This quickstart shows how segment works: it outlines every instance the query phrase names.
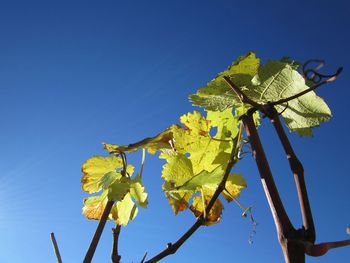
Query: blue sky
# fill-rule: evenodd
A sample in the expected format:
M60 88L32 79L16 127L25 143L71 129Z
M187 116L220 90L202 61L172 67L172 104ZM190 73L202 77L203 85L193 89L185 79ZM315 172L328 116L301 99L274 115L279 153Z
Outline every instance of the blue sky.
M81 262L98 222L86 220L81 213L82 201L87 195L80 190L81 164L92 155L104 155L101 142L126 144L154 135L178 121L179 116L195 109L187 100L188 96L228 66L235 58L253 50L264 60L271 58L276 59L286 55L301 61L311 58L321 58L327 61L325 72L332 72L339 66L344 66L344 71L337 81L320 89L319 94L325 98L333 113L333 120L314 130L315 137L302 139L290 134L296 152L303 163L317 230L317 242L346 239L345 228L350 224L349 195L349 122L348 113L349 95L349 7L345 1L246 1L216 1L1 1L0 10L0 262L56 262L49 238L50 232L55 232L64 262ZM252 246L247 241L252 230L249 221L240 217L241 211L235 205L226 205L222 222L216 226L202 228L173 256L168 257L164 262L281 262L283 257L277 240L274 224L260 182L254 159L246 157L235 171L243 173L248 183L248 188L241 196L241 203L254 206L253 211L259 227ZM148 155L144 174L146 187L149 193L149 208L140 211L135 221L122 230L120 238L120 252L124 262L139 262L145 251L154 255L181 235L192 223L194 219L190 212L174 216L161 190L161 161ZM259 129L272 169L291 218L297 227L301 225L293 179L280 146L269 124L266 120ZM110 229L114 224L108 223L93 262L109 262L111 243ZM350 248L340 248L320 258L308 258L307 262L344 262L350 259Z

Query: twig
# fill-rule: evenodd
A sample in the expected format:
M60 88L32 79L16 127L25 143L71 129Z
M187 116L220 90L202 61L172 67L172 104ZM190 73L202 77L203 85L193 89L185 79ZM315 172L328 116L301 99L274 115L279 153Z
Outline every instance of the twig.
M144 263L148 253L146 252L148 251L146 251L140 263Z
M235 141L230 157L230 159L228 163L223 177L221 181L209 202L204 211L197 219L195 223L191 226L187 232L180 237L175 243L168 243L167 248L162 251L158 254L149 260L144 263L153 263L157 262L165 257L175 253L188 238L192 236L192 235L198 228L202 226L205 221L204 215L209 213L215 202L219 196L221 192L225 189L225 184L233 166L237 161L237 156L239 149L238 144L242 135L243 125L240 125L240 129Z
M121 225L119 225L117 224L116 228L112 228L113 242L112 252L111 255L111 259L113 263L119 263L121 258L121 257L118 252L118 244L119 236L121 229Z
M89 263L91 262L97 246L102 233L107 220L114 203L114 201L108 201L105 208L96 230L85 257L83 262L85 263Z
M53 232L50 235L51 239L54 249L57 261L57 263L62 263L61 255L60 254L56 239L55 240L55 236Z

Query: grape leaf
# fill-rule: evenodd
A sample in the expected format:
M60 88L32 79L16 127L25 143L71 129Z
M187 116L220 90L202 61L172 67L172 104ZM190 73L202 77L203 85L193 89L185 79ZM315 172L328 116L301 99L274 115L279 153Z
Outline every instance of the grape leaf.
M147 207L147 194L141 182L141 176L138 175L133 178L134 166L130 165L127 165L126 170L126 176L122 176L123 163L120 157L114 156L103 157L101 156L95 156L84 162L82 169L84 173L82 180L84 190L90 193L98 192L104 189L101 195L97 196L92 196L84 199L83 215L84 213L88 219L100 220L101 217L108 201L115 201L109 216L109 220L113 220L120 225L126 225L128 222L136 217L138 209L132 198L133 198L138 205L142 207Z
M205 87L198 90L196 94L190 96L189 99L195 105L204 107L208 110L222 111L233 106L238 107L243 106L240 100L224 81L222 76L227 76L252 100L260 104L264 104L277 101L281 99L290 97L309 88L312 83L305 83L304 77L300 75L297 70L301 65L298 63L286 58L278 61L269 61L264 65L260 65L254 53L249 53L246 57L241 57L229 67L229 69L221 73ZM312 135L312 128L320 125L321 122L328 121L331 116L331 112L326 103L312 91L304 95L288 102L288 105L277 105L276 109L281 112L284 119L290 131L294 131L303 136L308 136ZM248 109L251 105L245 105Z
M159 157L166 159L167 163L163 166L162 177L165 181L163 185L163 189L175 214L187 209L192 198L191 210L197 217L202 211L203 204L199 204L199 200L195 193L205 192L207 201L211 199L214 192L223 178L233 145L232 139L236 137L238 133L238 119L232 115L232 109L228 109L222 112L214 112L208 111L207 118L203 117L199 112L188 113L180 117L180 121L184 126L175 125L170 128L173 135L173 145L174 151L170 153L164 152ZM208 220L208 225L218 222L221 215L222 207L221 202L216 202L213 211ZM218 129L215 134L211 137L211 129L215 127ZM238 186L235 190L239 189Z
M215 193L212 191L203 191L203 194L200 196L196 196L193 198L193 202L190 208L190 209L194 214L198 218L204 211L206 207L210 201L212 196ZM220 200L218 199L217 199L214 204L210 211L206 216L205 225L209 226L217 223L220 221L222 212L224 208Z
M105 190L101 195L88 197L84 199L84 206L82 212L86 217L88 219L100 220L105 208L108 201L107 194L109 193Z
M179 212L181 212L187 209L189 205L190 198L192 197L193 193L194 192L182 192L174 193L170 191L170 190L174 189L174 185L173 182L171 182L165 181L162 187L165 192L165 195L169 201L169 203L172 209L176 216Z
M120 145L104 143L104 147L108 152L113 154L123 152L133 152L141 148L147 148L149 153L153 154L158 150L172 149L171 143L172 139L172 133L168 128L167 130L153 137L145 139L135 143L123 146L124 145Z
M235 84L240 87L244 87L250 84L251 79L257 74L260 63L260 61L252 51L246 55L238 58L228 69L223 72L219 73L216 78L209 82L205 87L198 89L196 94L189 95L189 99L194 106L199 106L204 107L208 110L213 111L222 111L240 103L240 99L236 95L226 83L223 77L226 76L230 77Z
M138 175L133 179L132 180L130 186L130 193L132 197L136 202L138 205L144 208L146 208L148 203L148 198L147 200L148 195L145 190L145 186L144 188L141 181L141 177L142 176Z
M230 202L236 198L240 195L242 189L247 187L247 185L245 179L239 174L230 174L226 182L224 191L222 193L223 197L229 202Z
M160 158L166 158L167 162L163 167L162 174L162 178L166 181L163 185L163 189L175 214L184 210L188 207L189 200L193 193L177 193L171 194L167 192L177 186L182 184L188 180L193 177L193 170L191 161L183 154L179 153L174 155L170 155L162 154Z
M101 187L103 189L107 189L117 180L119 180L122 176L121 174L116 172L117 171L111 171L102 176L98 182L100 188Z
M174 147L177 153L189 154L188 159L191 161L193 169L193 174L197 174L203 170L209 171L210 172L218 166L218 165L227 163L228 159L229 159L232 146L231 138L229 137L225 140L218 140L210 136L210 129L215 126L211 125L209 120L205 119L199 112L195 111L191 113L186 114L180 117L180 121L185 125L185 128L178 126L173 126L172 128L174 140Z
M238 119L232 115L232 108L229 108L221 112L219 111L209 111L208 110L206 119L209 121L211 126L213 127L217 127L217 132L213 137L213 138L218 139L227 140L230 138L234 138L236 137L238 133L238 129L237 127L238 123Z
M289 97L309 88L306 84L304 78L288 64L285 64L278 61L269 61L266 65L259 70L259 74L252 79L252 85L251 89L255 89L258 94L260 102L276 101L280 99ZM329 120L331 116L331 112L329 108L322 98L318 97L315 92L312 91L304 95L288 102L288 105L277 105L276 108L279 111L283 111L282 115L289 129L296 132L302 136L308 136L312 135L312 128L320 125L321 122L324 122Z
M174 189L167 191L170 192L177 192L188 191L197 192L201 190L203 188L208 188L214 190L215 190L221 181L224 175L225 171L224 169L223 171L223 166L219 166L211 172L204 170L198 174L192 177L183 184L174 188Z
M84 174L81 180L82 186L83 191L90 193L98 192L102 190L102 186L100 182L101 178L106 174L110 172L116 171L117 168L122 168L123 164L121 158L114 156L103 157L99 156L95 156L85 161L82 167L82 171Z
M121 177L121 178L116 180L114 183L109 186L108 191L108 200L119 201L121 201L130 190L131 181L130 178L125 177Z
M137 207L133 201L130 194L128 194L130 193L126 194L122 201L115 203L117 204L113 206L111 213L113 215L113 219L116 220L117 225L122 225L126 226L129 222L129 221L134 219L136 216L138 212L138 208Z

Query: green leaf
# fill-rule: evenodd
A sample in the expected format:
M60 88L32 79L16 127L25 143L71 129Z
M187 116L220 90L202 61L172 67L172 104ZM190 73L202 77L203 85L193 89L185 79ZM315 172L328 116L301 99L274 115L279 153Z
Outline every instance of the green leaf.
M208 83L205 87L198 89L197 93L189 96L189 100L191 101L194 106L199 106L204 107L208 110L213 111L223 111L228 108L232 108L235 104L236 105L240 103L240 99L236 95L230 88L226 83L223 78L225 76L229 77L236 85L240 87L244 87L250 84L250 81L255 74L256 76L260 63L260 61L252 51L246 55L239 58L226 70L218 74L216 78Z
M265 66L261 67L258 74L253 78L252 83L249 89L255 91L256 96L250 98L260 103L264 103L277 101L294 95L309 88L305 83L304 78L288 64L278 61L269 61ZM321 122L328 121L331 116L331 112L326 103L312 91L304 95L288 102L288 105L280 105L276 106L277 111L283 111L282 115L285 120L287 125L291 131L296 131L299 135L306 136L312 135L311 128L319 126Z

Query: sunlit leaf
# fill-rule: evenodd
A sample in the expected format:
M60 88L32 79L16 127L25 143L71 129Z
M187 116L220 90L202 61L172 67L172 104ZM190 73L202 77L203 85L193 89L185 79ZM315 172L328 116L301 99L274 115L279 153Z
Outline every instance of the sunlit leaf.
M106 174L110 172L116 171L117 168L122 168L123 166L121 158L114 156L103 157L99 156L95 156L85 161L82 167L82 171L84 174L81 180L82 184L82 188L84 192L92 193L99 192L102 188L100 181L102 177Z
M145 208L147 207L148 201L147 199L148 195L145 190L145 188L142 184L140 175L138 175L133 179L132 180L130 186L130 194L137 204L142 207Z
M235 84L240 87L244 87L250 84L251 79L257 74L260 63L260 59L256 58L255 53L250 52L246 55L239 58L226 70L223 72L219 73L217 77L208 83L205 87L198 89L197 93L189 96L190 101L192 102L194 106L199 106L204 107L208 110L213 111L222 111L240 103L240 99L236 95L230 88L226 83L223 78L225 76L230 77Z
M126 194L122 201L117 202L115 206L112 209L113 219L115 219L117 224L126 226L129 222L129 221L134 219L136 216L138 212L138 208L137 207L132 200L130 193Z
M206 216L205 226L206 225L211 225L215 224L219 222L221 218L222 212L224 208L220 200L218 199L217 199L214 204L210 211ZM196 196L193 198L193 202L190 208L196 217L199 217L204 211L210 200L212 195L204 195L204 199L203 201L203 196Z
M230 174L226 182L224 192L223 190L222 194L226 200L230 202L235 198L237 198L240 194L243 188L246 188L247 186L245 179L239 174Z

